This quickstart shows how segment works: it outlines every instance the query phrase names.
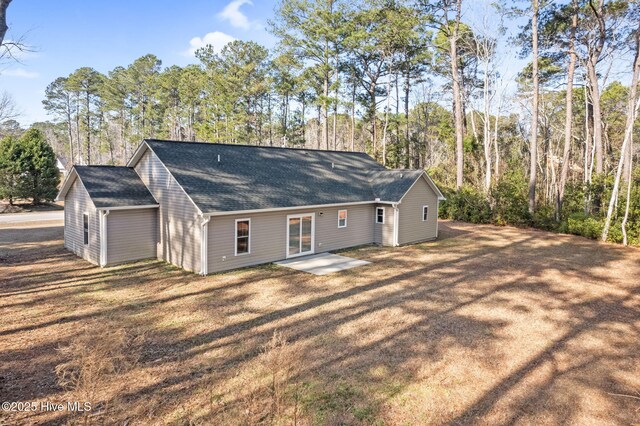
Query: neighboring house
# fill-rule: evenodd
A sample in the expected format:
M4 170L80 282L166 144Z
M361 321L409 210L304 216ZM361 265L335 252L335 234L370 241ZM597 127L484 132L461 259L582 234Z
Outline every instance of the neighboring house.
M67 172L67 168L68 162L64 156L57 156L56 159L56 165L60 174L62 177L66 176Z
M158 258L188 270L204 274L372 243L393 246L435 239L438 234L438 203L444 196L423 170L388 170L363 153L205 143L145 140L138 148L126 167L104 166L74 166L63 183L58 199L65 201L65 247L82 257L101 266L145 258Z

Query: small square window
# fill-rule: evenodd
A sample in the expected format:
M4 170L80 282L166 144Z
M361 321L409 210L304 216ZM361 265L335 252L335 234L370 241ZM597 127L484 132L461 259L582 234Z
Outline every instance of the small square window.
M338 228L343 228L347 227L347 217L348 215L347 210L339 210L338 213Z
M428 219L428 206L423 206L422 215L422 219L423 221L427 221Z
M377 207L376 210L376 223L383 224L384 224L385 220L385 209L382 207Z
M83 214L83 239L84 245L88 245L89 243L89 217L87 213Z

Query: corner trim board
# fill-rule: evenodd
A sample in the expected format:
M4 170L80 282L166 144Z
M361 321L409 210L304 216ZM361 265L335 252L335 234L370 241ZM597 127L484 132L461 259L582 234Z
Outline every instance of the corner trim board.
M201 275L206 276L208 273L208 225L210 221L211 217L206 217L202 217L203 220L201 224L201 260L200 258L201 264Z
M100 239L100 266L105 267L107 263L108 258L107 257L107 217L111 211L108 210L100 210L99 213Z

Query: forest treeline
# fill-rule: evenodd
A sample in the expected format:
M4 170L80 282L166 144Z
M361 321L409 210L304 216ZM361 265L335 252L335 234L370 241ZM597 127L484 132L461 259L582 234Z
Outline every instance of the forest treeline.
M271 50L251 41L233 41L217 52L210 45L196 51L197 65L163 67L160 59L150 54L103 74L87 66L51 82L43 102L53 121L39 125L57 152L76 164L123 164L143 138L165 138L179 140L366 151L387 167L426 168L448 193L443 216L472 221L530 225L640 244L640 168L632 161L638 157L637 87L640 8L637 2L617 0L504 1L485 11L487 16L468 20L467 0L281 0L268 27L279 43ZM512 62L517 55L529 60L510 82L497 72L499 65Z

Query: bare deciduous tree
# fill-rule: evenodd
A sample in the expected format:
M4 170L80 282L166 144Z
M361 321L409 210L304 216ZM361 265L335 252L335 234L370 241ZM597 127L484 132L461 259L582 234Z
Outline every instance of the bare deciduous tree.
M571 144L572 138L573 106L573 91L574 77L577 59L575 48L575 37L578 21L578 7L577 0L572 0L572 14L568 48L569 58L569 62L567 76L566 99L565 128L565 136L561 174L557 192L556 203L556 220L560 221L570 163Z
M537 177L538 123L539 99L539 72L538 37L538 14L539 4L538 0L532 0L532 42L533 64L533 89L532 110L531 125L530 148L530 168L529 191L529 211L532 215L535 210L535 197Z
M20 115L17 110L14 100L10 94L5 91L0 94L0 123L9 120L16 118Z
M620 180L625 162L625 156L628 150L627 148L632 139L634 124L637 118L640 105L640 99L637 99L637 92L638 82L640 75L640 23L634 34L635 46L635 54L633 66L633 76L629 92L629 96L627 108L627 118L624 138L621 149L620 159L618 164L613 188L610 200L605 223L602 234L602 240L606 242L610 227L614 208L618 200ZM629 186L631 183L631 179L629 179ZM627 192L630 194L630 188Z

